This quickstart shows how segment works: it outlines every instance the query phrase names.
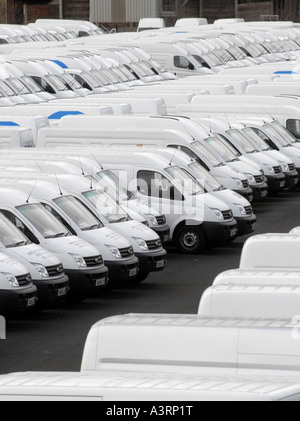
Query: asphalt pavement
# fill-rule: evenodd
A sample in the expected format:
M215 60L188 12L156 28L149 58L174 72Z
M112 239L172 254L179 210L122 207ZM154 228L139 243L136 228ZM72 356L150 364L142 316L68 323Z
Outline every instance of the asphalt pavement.
M228 246L216 249L199 256L189 256L178 254L175 249L168 249L168 264L165 271L151 275L145 282L138 286L125 288L87 300L80 304L64 306L54 309L47 310L36 316L8 322L7 331L7 339L0 341L0 374L23 371L79 371L86 337L92 325L98 321L111 316L130 313L196 314L200 299L205 289L209 287L217 275L226 270L238 268L243 245L248 237L238 239ZM300 191L293 193L286 193L253 205L258 221L258 225L255 234L268 233L286 233L296 226L300 226Z

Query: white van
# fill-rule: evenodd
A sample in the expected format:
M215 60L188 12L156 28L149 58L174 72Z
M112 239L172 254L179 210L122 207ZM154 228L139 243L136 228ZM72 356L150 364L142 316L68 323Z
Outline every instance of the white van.
M30 274L25 266L17 260L5 254L2 249L0 253L0 266L1 270L0 275L0 314L4 316L12 314L22 313L35 308L37 301L37 288L32 282Z
M220 370L226 370L227 374L241 375L245 373L257 374L257 370L269 375L290 376L299 376L299 358L300 340L295 340L299 335L299 327L291 321L277 320L226 318L203 318L198 315L160 315L150 314L144 315L131 314L116 316L100 321L91 328L87 338L82 359L81 372L87 374L108 372L114 370L128 372L140 372L184 374L196 376L204 371L214 374ZM123 346L116 346L117 342Z
M34 146L37 138L38 131L42 128L49 127L49 121L47 117L36 116L36 114L31 116L21 115L21 111L19 115L14 114L5 114L9 111L6 107L1 109L0 125L5 124L3 125L8 125L9 123L16 124L24 128L28 128L32 131ZM14 110L16 114L18 107L12 110ZM15 147L17 146L12 146Z
M137 32L141 32L149 30L155 30L165 28L166 26L164 19L160 18L142 18L144 19L140 19L138 27Z
M212 287L208 288L202 296L199 307L198 314L203 317L217 317L271 319L284 319L290 321L299 314L300 286L300 270L295 270L291 273L285 269L269 269L251 270L233 270L220 274L215 280Z
M300 237L295 235L283 234L266 234L264 235L258 235L248 239L244 246L241 257L240 266L241 269L276 269L299 270L299 259L298 259L300 243Z
M97 249L88 243L74 236L37 201L33 200L28 193L16 190L15 186L9 188L1 187L0 192L0 210L13 224L19 228L32 243L40 245L57 256L63 267L69 279L70 293L74 298L83 299L89 294L99 289L99 285L103 285L107 284L108 269L104 266L102 257Z
M25 266L30 275L30 279L37 288L38 296L38 300L37 307L41 310L49 306L57 303L66 298L69 288L69 284L68 277L65 275L63 266L60 260L55 255L38 245L31 243L25 235L19 230L15 226L12 222L7 219L4 215L0 214L0 248L1 252L17 260ZM25 280L19 279L19 286L24 281L26 285Z
M143 200L147 199L157 209L166 216L167 223L170 227L171 239L182 252L189 253L198 253L204 250L208 244L212 246L223 243L235 237L237 233L237 224L233 217L232 211L227 204L209 194L203 195L203 188L192 177L170 162L170 159L161 156L156 152L135 152L122 150L118 153L114 150L102 149L99 155L94 157L103 165L117 173L121 180L127 180L127 188Z
M174 402L190 402L186 405L176 406L152 406L148 412L149 415L174 415L188 416L193 415L195 408L194 402L222 401L227 402L263 401L268 402L280 401L287 402L300 401L300 380L296 378L289 378L277 377L275 372L272 377L260 375L246 375L242 376L228 375L220 369L219 374L211 375L205 374L194 376L178 375L163 373L139 373L113 372L104 372L97 375L88 375L77 373L15 373L0 376L0 401L5 402L32 401L105 402ZM140 408L119 408L107 406L106 415L128 415L137 419L142 412Z

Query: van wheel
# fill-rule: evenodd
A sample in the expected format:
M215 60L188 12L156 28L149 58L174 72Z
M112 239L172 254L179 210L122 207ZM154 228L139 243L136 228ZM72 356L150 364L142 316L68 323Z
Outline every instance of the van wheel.
M174 241L178 249L182 252L186 254L198 254L204 251L207 247L207 243L205 235L200 227L195 226L185 226L178 229L176 233Z

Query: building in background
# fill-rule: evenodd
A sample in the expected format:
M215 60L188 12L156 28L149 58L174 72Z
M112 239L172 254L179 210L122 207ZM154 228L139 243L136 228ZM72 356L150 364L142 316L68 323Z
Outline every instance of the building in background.
M267 1L257 0L50 0L0 0L0 23L24 23L33 22L39 18L56 18L90 20L109 30L116 27L119 31L126 30L135 30L141 18L150 17L164 17L167 26L172 26L177 19L188 17L206 17L211 24L215 19L241 17L248 21L274 19L300 21L300 0L271 0Z

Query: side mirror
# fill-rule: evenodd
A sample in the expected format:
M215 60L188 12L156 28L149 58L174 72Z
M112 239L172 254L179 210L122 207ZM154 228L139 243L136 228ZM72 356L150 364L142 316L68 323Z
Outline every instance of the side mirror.
M114 34L117 33L117 29L115 28L113 28L110 32L110 34Z

